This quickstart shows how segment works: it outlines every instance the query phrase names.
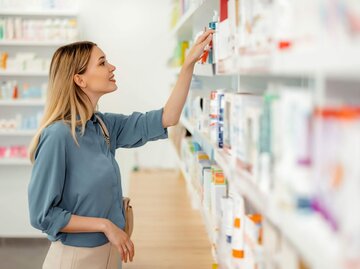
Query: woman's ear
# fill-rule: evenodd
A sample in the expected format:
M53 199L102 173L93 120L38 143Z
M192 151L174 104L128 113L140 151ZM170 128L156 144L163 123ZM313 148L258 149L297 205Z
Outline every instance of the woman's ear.
M74 81L78 86L82 88L86 88L86 82L82 75L79 74L75 74L73 80L74 78Z

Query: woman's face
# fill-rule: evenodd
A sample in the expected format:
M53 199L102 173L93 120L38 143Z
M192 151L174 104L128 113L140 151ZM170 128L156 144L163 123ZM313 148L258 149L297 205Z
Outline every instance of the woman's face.
M96 46L94 46L92 50L89 62L85 73L81 75L80 74L82 83L76 83L89 95L102 95L111 92L115 91L117 88L116 81L113 73L116 68L108 62L104 53L101 49Z

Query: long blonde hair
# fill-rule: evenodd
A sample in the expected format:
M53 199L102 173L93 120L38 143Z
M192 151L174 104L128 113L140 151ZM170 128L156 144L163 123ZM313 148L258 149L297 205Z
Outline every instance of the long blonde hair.
M57 49L52 58L50 67L47 97L44 114L39 127L29 147L30 162L34 163L36 150L39 143L40 136L44 128L57 121L61 120L70 124L71 134L77 145L79 145L76 136L76 127L81 125L81 135L84 135L86 122L90 118L94 111L92 104L89 98L85 93L74 81L74 74L85 74L93 47L97 44L87 41L77 42L63 46ZM77 115L81 118L77 121Z

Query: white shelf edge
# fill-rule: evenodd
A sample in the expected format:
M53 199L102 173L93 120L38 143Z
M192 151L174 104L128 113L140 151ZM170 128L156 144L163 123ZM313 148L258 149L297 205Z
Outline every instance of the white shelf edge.
M34 99L28 100L24 99L6 100L1 100L0 98L0 106L41 106L45 105L45 100L41 99Z
M0 136L31 136L35 135L36 131L37 130L4 130L0 129Z
M30 160L29 159L15 158L0 158L0 166L30 166L31 164Z
M181 116L180 119L180 123L192 134L194 133L194 129L195 129L191 122L184 116Z
M204 64L196 63L195 66L193 75L198 76L213 77L214 75L215 65L213 64Z
M27 76L42 77L46 77L48 76L48 72L46 71L39 71L35 72L25 71L5 71L1 70L0 72L0 76Z
M42 41L36 40L35 41L29 40L0 40L0 46L38 46L43 47L50 46L48 47L55 46L61 46L72 42L71 40L67 41L62 40L56 41L46 40Z
M4 9L0 10L0 15L13 16L55 16L68 17L72 17L77 16L79 12L76 10L51 10L41 9L27 10L7 9Z
M216 67L215 76L233 75L266 76L300 77L301 76L313 77L320 73L330 78L335 78L351 80L360 80L360 60L360 49L355 46L349 46L349 53L339 53L336 51L333 52L329 51L325 52L322 50L310 53L292 52L273 52L268 55L267 64L256 66L257 65L252 66L251 62L257 56L242 56L236 55L218 63ZM248 66L244 66L244 63L251 64ZM352 59L351 61L347 61L344 59Z

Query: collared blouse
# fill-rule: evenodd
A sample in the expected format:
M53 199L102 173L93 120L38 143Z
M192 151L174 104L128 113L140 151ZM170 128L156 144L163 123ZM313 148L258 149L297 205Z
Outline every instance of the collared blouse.
M110 220L120 228L124 230L125 222L122 201L121 177L119 167L115 159L115 150L121 147L126 148L139 147L149 141L168 138L167 129L163 127L162 122L163 109L143 113L135 112L128 116L120 114L95 112L104 122L110 134L110 149L106 143L101 131L99 123L94 114L87 122L84 135L80 136L80 131L77 127L77 137L80 147L76 145L71 133L69 125L62 121L58 121L45 128L41 134L39 143L35 153L35 160L32 170L30 182L28 186L28 200L31 225L47 234L49 241L61 240L66 245L84 247L96 247L109 242L106 236L102 232L70 233L60 232L68 223L72 214L81 216L105 218Z

